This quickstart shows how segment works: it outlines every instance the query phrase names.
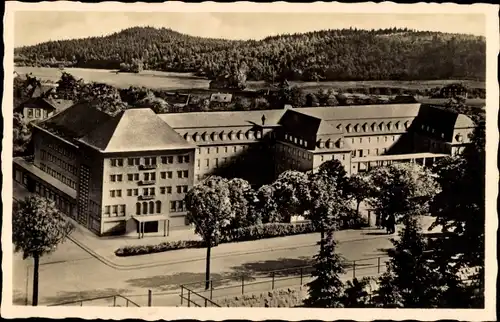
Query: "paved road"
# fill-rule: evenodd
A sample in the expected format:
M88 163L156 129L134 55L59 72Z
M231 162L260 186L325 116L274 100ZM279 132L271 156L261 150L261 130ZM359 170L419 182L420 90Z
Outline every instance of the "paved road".
M153 290L153 305L176 305L180 303L178 285L203 280L204 276L205 264L204 260L197 260L188 263L168 264L162 266L127 271L113 269L94 258L70 241L60 245L56 252L42 259L42 264L40 270L40 304L52 304L84 298L89 298L119 293L127 296L142 306L146 306L148 289ZM212 260L212 278L230 278L229 282L218 284L235 283L240 283L242 275L268 279L267 271L310 264L311 258L318 252L318 246L303 247L230 257L217 258ZM348 242L339 244L338 250L344 257L351 260L385 255L384 249L391 247L390 241L385 236L377 239ZM26 298L26 289L28 289L28 297L31 297L32 277L31 260L23 260L19 254L14 254L14 303L19 304L25 304ZM220 287L224 285L214 285Z

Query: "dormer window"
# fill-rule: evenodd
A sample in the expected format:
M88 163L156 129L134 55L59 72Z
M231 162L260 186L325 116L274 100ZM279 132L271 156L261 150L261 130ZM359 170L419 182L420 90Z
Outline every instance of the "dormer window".
M363 124L362 128L364 132L366 132L368 128L368 124L366 123L364 124Z
M376 123L372 123L371 128L373 129L371 130L375 132L376 130L377 132L377 124Z
M221 140L224 141L227 139L227 134L225 132L221 132L220 137L221 135Z
M331 142L332 141L328 140L326 142L326 148L331 148Z
M256 131L256 138L259 139L262 137L262 132L260 131Z
M406 121L404 124L406 131L409 127L409 121Z
M207 134L205 131L201 136L202 141L207 141Z
M389 122L387 124L387 129L390 131L392 128L392 124L393 123Z
M400 126L400 122L396 122L395 125L395 129L398 130L399 130Z
M319 140L318 143L319 148L324 148L325 145L323 141L321 140Z
M349 134L352 130L352 128L351 124L349 124L346 126L346 130Z
M184 139L189 142L190 140L191 142L191 135L190 137L189 133L185 133L184 135Z
M218 134L216 132L212 132L211 137L213 141L217 141L218 137Z
M340 148L343 148L344 146L344 141L343 139L339 139L337 142L337 146Z
M247 135L249 139L254 139L254 132L250 130L250 131L247 132Z
M337 127L338 130L342 131L342 127L343 129L342 124L338 124Z
M457 142L463 142L463 138L462 134L458 133L460 134L455 135L457 136L455 137Z
M354 127L354 131L357 132L359 132L359 126L357 123Z
M234 134L235 133L231 132L229 134L229 140L233 140L234 138Z
M384 129L384 124L382 121L379 125L380 132L381 131L385 130Z
M237 135L237 138L240 140L244 139L243 138L243 134L240 130Z
M195 142L198 142L200 138L200 137L198 133L195 133L193 136Z

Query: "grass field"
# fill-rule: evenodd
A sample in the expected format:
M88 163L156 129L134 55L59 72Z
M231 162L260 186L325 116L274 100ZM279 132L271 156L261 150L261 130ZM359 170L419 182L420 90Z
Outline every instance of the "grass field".
M113 70L85 69L78 68L67 68L64 70L79 78L81 78L88 82L92 81L105 83L120 88L127 88L131 86L141 86L154 89L191 91L202 93L208 93L218 90L209 90L209 80L195 76L189 73L178 73L154 71L145 71L140 74L128 73L118 73ZM362 88L377 87L386 87L410 89L421 89L437 87L456 82L462 82L472 88L485 88L485 82L474 81L440 80L432 80L428 81L339 81L317 82L290 82L291 85L296 85L302 88L306 92L315 92L321 88L330 89ZM16 66L15 71L20 75L31 73L35 76L44 80L57 81L61 75L61 71L57 68L29 67L24 67ZM263 89L268 87L264 81L249 81L246 89L253 90Z

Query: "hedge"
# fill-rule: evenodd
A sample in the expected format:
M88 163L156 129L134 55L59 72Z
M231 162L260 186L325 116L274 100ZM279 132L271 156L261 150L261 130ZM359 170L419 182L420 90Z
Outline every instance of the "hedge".
M220 238L218 243L224 243L248 241L270 238L296 235L300 234L315 233L317 230L311 222L304 222L300 223L270 223L240 228L225 232ZM132 256L156 253L182 249L195 248L200 248L205 247L204 241L187 240L189 241L178 241L164 242L154 245L149 245L127 246L119 248L115 252L115 256ZM357 227L361 223L356 220L351 224ZM346 225L342 225L342 229L350 228Z
M288 236L308 233L312 233L316 231L311 223L308 222L304 223L272 223L252 226L236 229L230 232L227 232L220 238L219 243L225 243L256 240L267 238ZM115 256L132 256L156 253L189 248L200 248L205 247L205 243L202 241L187 240L189 241L180 241L164 242L154 245L149 245L127 246L119 248L115 252Z
M296 307L302 305L303 299L307 296L305 290L301 288L297 289L291 288L278 290L267 292L256 295L255 294L251 295L237 296L233 298L226 298L216 301L221 307L278 307L287 308Z

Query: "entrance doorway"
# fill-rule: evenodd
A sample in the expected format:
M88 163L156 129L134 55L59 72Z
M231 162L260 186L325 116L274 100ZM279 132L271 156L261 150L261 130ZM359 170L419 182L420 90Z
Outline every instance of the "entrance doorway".
M159 226L158 221L152 221L150 222L145 222L143 223L144 227L144 233L157 233L159 230ZM139 234L140 224L141 223L138 223L137 227L137 231Z

